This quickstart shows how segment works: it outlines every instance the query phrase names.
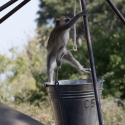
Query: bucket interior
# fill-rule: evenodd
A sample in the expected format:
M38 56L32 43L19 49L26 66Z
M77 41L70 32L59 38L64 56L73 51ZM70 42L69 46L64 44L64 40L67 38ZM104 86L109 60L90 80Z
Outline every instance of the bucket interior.
M57 81L59 82L59 85L75 85L88 84L92 84L92 79L78 79L76 80L61 80ZM51 83L47 82L45 82L45 85L55 85L55 82ZM97 82L102 83L105 81L101 79L97 79Z

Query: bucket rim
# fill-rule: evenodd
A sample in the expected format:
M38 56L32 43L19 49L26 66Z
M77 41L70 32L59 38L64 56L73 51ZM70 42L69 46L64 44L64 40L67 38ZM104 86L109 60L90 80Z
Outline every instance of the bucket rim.
M70 79L68 80L59 80L58 83L59 81L59 86L63 86L68 85L66 86L74 85L72 86L79 85L83 85L88 84L86 85L91 84L92 84L92 79ZM44 85L47 86L55 86L54 81L53 83L45 82ZM97 83L102 83L106 80L101 79L97 79ZM67 82L72 82L70 83ZM79 82L78 83L78 81L79 81ZM64 84L64 82L65 82L65 83ZM75 84L75 82L76 82L76 83Z

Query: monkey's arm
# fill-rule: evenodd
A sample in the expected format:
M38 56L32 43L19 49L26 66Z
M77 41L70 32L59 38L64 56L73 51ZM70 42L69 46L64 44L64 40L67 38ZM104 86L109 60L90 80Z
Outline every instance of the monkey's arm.
M77 21L81 16L86 15L87 11L84 11L79 13L71 19L68 23L62 26L57 27L61 30L63 30L71 28Z

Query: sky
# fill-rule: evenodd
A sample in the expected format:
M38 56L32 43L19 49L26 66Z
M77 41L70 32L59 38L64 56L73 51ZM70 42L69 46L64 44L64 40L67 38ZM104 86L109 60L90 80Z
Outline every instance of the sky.
M23 51L25 45L27 45L28 41L29 38L33 38L35 35L36 24L35 19L39 16L36 14L39 9L38 4L39 6L39 0L32 0L29 2L15 13L1 24L0 25L0 54L3 54L9 57L11 55L9 51L10 48L14 47L18 48L18 52ZM24 0L18 0L17 2L12 5L1 12L0 13L0 18L2 17L15 7ZM0 0L0 6L4 5L5 3L9 1L10 0Z

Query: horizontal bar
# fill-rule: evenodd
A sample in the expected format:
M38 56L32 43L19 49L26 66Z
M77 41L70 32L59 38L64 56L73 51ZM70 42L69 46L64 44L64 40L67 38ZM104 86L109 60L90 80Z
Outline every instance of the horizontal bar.
M25 0L17 6L8 13L3 17L0 19L0 24L3 22L13 14L26 4L31 0Z
M111 7L117 15L124 25L125 25L125 19L120 12L116 7L111 0L106 0L107 2Z
M14 3L18 1L19 0L10 0L10 1L6 3L0 7L0 13L2 11Z

